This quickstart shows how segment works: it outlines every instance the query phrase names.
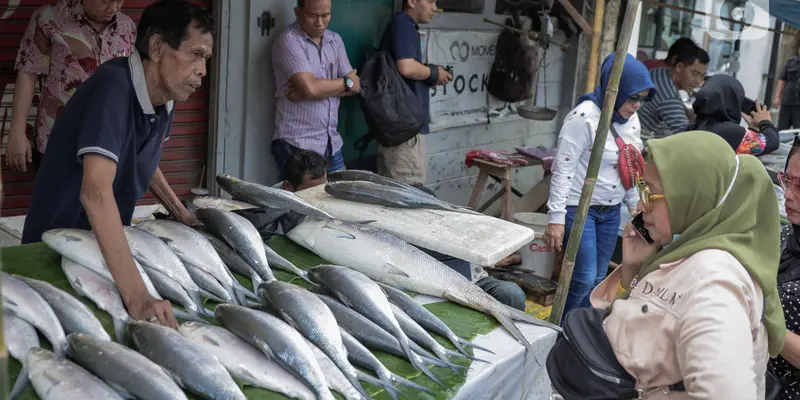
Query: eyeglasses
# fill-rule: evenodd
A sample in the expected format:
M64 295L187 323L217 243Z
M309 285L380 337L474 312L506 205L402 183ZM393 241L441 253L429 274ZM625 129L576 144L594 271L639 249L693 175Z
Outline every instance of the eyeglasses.
M642 201L645 211L649 212L652 210L651 205L653 201L666 198L664 194L653 194L650 189L641 176L638 176L636 182L636 184L640 199Z
M795 193L800 193L800 178L791 176L783 172L778 172L778 181L780 186L784 191L788 191L790 187Z
M645 95L637 95L639 94L631 96L628 100L628 102L633 103L633 104L646 102L650 101L650 97Z

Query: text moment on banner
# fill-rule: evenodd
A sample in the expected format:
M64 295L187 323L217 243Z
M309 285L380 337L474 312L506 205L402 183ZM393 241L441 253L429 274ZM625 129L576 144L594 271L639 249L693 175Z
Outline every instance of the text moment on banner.
M496 44L499 32L456 31L446 30L429 30L425 38L427 50L427 62L439 65L453 67L454 80L446 85L430 88L430 103L431 131L476 124L496 121L500 119L519 118L507 104L488 94L488 80L496 52Z

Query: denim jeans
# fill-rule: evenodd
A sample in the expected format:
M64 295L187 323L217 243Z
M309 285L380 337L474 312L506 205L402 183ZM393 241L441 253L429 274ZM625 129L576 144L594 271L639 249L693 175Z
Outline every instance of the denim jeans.
M501 303L524 312L526 305L525 301L526 297L525 292L514 282L500 280L493 277L486 277L476 282L477 286L478 286Z
M302 149L294 146L282 139L278 139L271 142L271 151L275 159L278 169L279 180L281 181L285 180L284 168L286 163L291 156ZM341 149L332 154L331 153L332 148L330 139L329 138L327 147L324 156L328 162L328 173L346 169Z
M593 206L589 209L577 255L563 315L574 308L591 306L589 300L591 291L606 277L610 260L615 249L620 221L620 204L613 206ZM563 247L566 248L570 232L576 216L577 207L570 205L567 209Z

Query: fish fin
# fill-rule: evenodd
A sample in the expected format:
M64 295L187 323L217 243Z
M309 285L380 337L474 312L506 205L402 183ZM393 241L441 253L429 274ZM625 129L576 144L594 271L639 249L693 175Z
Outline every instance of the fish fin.
M28 372L26 366L22 363L22 367L12 388L11 389L8 399L13 400L24 392L27 388L30 381L29 379Z
M337 238L344 239L348 239L353 240L357 238L353 235L347 232L325 225L324 227L323 225L323 230L327 230L328 233L333 236Z
M384 264L387 268L389 273L407 278L411 277L401 268L390 262L388 262Z
M521 344L526 348L526 351L532 351L532 346L519 330L514 324L513 320L509 316L502 312L495 312L497 311L491 313L497 320L500 324L504 326L509 333Z
M351 301L346 295L339 293L338 294L336 297L346 306L350 308L353 308L353 301Z
M447 350L443 347L439 347L434 350L434 354L435 353L437 357L445 363L449 369L456 373L459 373L459 366L453 363L448 357L446 353Z
M384 388L393 400L397 400L397 396L400 391L392 385L391 377L387 377L384 379L379 379L365 373L359 370L356 371L359 380Z
M471 342L456 336L454 342L451 338L451 340L454 344L457 347L461 347L461 346L457 344L461 344L493 354L495 354L495 353L487 348L477 345ZM463 353L467 354L466 353L463 348L458 349Z
M298 272L298 276L305 281L313 285L314 286L318 286L317 284L310 280L309 276L307 271L299 270Z
M403 377L393 373L390 370L390 379L394 382L401 385L424 392L431 394L435 394L435 392L428 388L418 384Z
M353 373L352 375L348 373L344 373L344 371L342 371L347 379L351 384L356 391L361 395L363 399L371 399L371 397L366 391L361 384L358 377L358 373Z
M510 313L510 318L514 320L520 321L552 329L560 333L562 332L562 328L559 326L543 320L531 315L529 315L517 309L507 306L505 306Z
M414 367L419 370L429 378L433 381L442 386L449 389L450 388L437 377L428 369L420 356L408 350L408 356L409 360Z
M471 355L465 355L458 352L447 349L445 349L445 354L449 356L454 357L466 358L470 360L475 361L487 363L491 363L490 362L482 359L477 358Z
M201 307L200 310L201 314L207 317L214 318L215 318L215 311L207 309L206 307Z
M199 289L200 293L207 298L219 303L226 303L229 302L213 294L207 290L202 288Z
M349 222L358 224L362 225L366 225L371 224L377 222L377 220L361 220L359 221L347 221Z

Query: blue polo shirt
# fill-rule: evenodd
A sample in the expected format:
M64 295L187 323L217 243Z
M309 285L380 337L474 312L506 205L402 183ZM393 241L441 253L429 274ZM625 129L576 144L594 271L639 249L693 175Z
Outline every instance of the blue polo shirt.
M389 51L395 60L412 59L422 63L422 54L421 37L419 31L419 27L415 20L404 11L401 11L394 16L391 26L390 37ZM420 81L405 79L406 82L422 104L425 114L429 116L430 88L424 81ZM429 125L426 123L421 129L421 133L429 133Z
M76 91L59 114L51 132L43 163L37 175L32 202L25 220L22 243L41 242L41 234L48 230L58 228L92 229L79 197L83 173L82 158L88 154L98 154L113 160L117 165L113 191L123 224L130 225L136 203L147 191L160 161L163 143L168 139L173 115L173 102L154 108L148 94L141 58L136 51L129 57L116 58L102 64Z

